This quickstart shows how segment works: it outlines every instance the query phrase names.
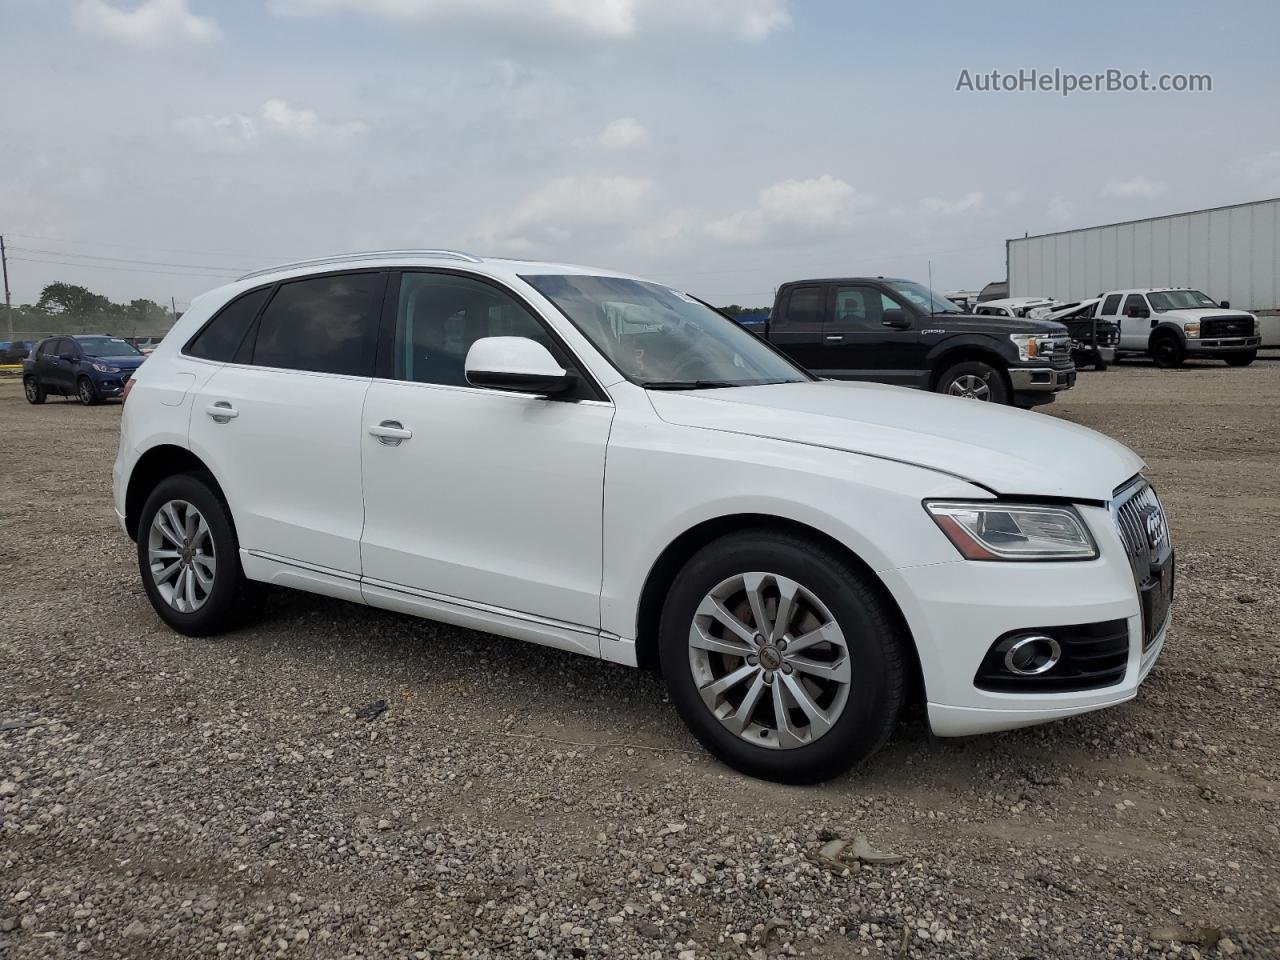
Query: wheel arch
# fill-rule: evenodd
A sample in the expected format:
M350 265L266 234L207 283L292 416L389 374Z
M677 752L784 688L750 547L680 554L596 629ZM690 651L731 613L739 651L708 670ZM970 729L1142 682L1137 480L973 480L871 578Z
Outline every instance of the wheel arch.
M651 567L644 583L637 608L636 629L636 663L641 669L658 670L658 631L665 598L680 569L698 550L722 536L748 529L784 532L810 539L845 558L885 603L907 643L905 652L909 666L909 700L923 700L923 673L913 634L900 606L890 590L863 559L845 544L826 533L805 523L776 515L737 513L707 519L686 530L669 543Z
M1174 336L1185 348L1186 334L1181 324L1170 321L1165 321L1160 323L1150 331L1148 338L1148 351L1158 337L1165 336Z
M195 454L188 449L175 444L159 444L146 451L138 460L130 474L125 497L125 521L127 534L136 541L138 533L139 516L148 496L160 482L170 476L185 473L203 473L208 477L214 492L225 503L226 497L213 471Z
M949 346L930 359L930 369L928 387L931 391L936 390L943 373L948 369L960 363L972 361L987 363L1000 372L1008 392L1013 393L1008 372L1008 358L1004 357L995 349L989 346L973 342L965 342Z

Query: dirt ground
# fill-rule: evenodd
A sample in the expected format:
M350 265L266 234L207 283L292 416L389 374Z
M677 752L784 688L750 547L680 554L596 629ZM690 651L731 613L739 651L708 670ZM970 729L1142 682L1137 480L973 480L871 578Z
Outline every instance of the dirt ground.
M1142 454L1170 514L1180 566L1174 624L1162 658L1135 702L1109 711L1008 734L960 740L932 740L917 714L867 767L819 788L787 788L738 776L696 748L653 677L607 663L302 594L275 593L255 626L215 639L186 639L160 626L138 584L134 552L113 521L109 487L121 408L60 401L29 407L16 380L0 381L0 613L0 956L603 957L935 957L1280 956L1280 526L1280 357L1237 370L1206 362L1167 372L1137 362L1082 375L1076 388L1044 412L1104 431ZM825 841L859 836L902 862L833 870L816 856ZM390 707L376 719L357 719L355 709L382 698Z

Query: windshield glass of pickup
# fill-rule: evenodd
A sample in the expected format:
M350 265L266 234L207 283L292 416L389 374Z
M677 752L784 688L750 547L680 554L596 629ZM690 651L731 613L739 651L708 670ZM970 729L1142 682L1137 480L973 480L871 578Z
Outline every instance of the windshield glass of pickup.
M78 338L77 342L85 355L93 357L120 357L141 355L139 351L122 339L107 337L90 337L86 338Z
M534 275L521 277L552 302L628 380L650 389L701 389L804 381L811 378L753 334L690 296L660 285L624 278L577 275Z
M944 297L932 291L927 287L911 281L895 280L885 281L897 293L924 311L930 313L962 313L962 309Z
M1175 290L1149 293L1148 297L1151 307L1158 312L1165 312L1170 310L1218 308L1218 304L1202 292L1194 290Z

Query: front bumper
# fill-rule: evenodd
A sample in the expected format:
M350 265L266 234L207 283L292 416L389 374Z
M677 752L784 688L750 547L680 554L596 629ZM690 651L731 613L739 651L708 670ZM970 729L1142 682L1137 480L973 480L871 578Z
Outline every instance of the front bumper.
M99 396L103 398L120 397L123 393L124 387L131 375L132 371L125 371L119 374L96 374L92 379Z
M1075 384L1076 372L1074 366L1066 367L1038 366L1040 367L1010 367L1008 371L1013 393L1050 393L1068 389Z
M1236 352L1259 348L1261 341L1261 336L1237 337L1206 339L1186 339L1186 351L1189 356L1206 355L1214 355L1231 352Z
M1168 620L1144 653L1141 605L1134 577L1110 512L1103 507L1079 507L1102 553L1097 560L1078 562L953 562L881 571L882 578L901 606L919 653L931 726L938 736L959 736L1020 727L1116 705L1132 699L1160 653L1168 630ZM1071 692L1002 692L977 688L974 681L981 661L995 639L1011 631L1118 620L1126 620L1129 638L1128 657L1122 678L1108 686Z

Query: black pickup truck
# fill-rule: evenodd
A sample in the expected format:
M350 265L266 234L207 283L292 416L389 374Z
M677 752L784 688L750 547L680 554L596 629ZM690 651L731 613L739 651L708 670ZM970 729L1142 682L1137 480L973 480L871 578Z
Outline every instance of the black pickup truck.
M792 281L779 287L771 315L762 322L745 324L818 376L835 379L866 380L912 387L993 402L1029 407L1053 401L1057 393L1074 385L1076 376L1067 330L1060 324L1036 320L974 316L920 284L904 279L857 277Z

